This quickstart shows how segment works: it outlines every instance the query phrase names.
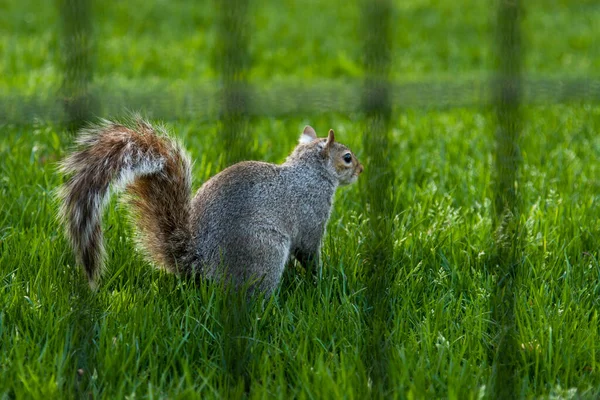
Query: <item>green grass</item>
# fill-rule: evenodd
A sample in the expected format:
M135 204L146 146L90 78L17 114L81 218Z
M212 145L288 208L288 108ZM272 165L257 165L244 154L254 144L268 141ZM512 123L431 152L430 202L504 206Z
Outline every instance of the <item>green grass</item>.
M495 119L491 109L457 108L445 110L395 109L391 121L395 206L388 211L393 230L393 256L386 296L391 309L386 325L388 387L381 393L373 382L368 354L372 310L366 289L369 224L360 184L340 189L324 241L324 277L315 287L304 278L301 270L289 270L276 296L246 304L214 282L193 283L152 269L134 247L132 230L116 200L110 204L105 220L108 271L97 294L91 294L55 219L54 189L63 182L55 167L73 141L58 124L42 120L0 126L0 397L9 398L151 397L156 398L221 397L282 398L356 398L375 397L475 399L489 393L494 343L490 309L498 278L488 273L495 249L493 219L493 163ZM523 398L600 397L600 183L600 105L575 103L524 107L519 182L521 197L520 223L524 226L522 267L516 290L518 389ZM217 79L212 50L216 42L215 13L210 5L174 7L165 2L98 4L96 85L142 87L151 83L176 88ZM249 18L256 32L250 42L252 83L348 81L362 78L359 8L346 2L313 1L304 3L255 2ZM492 17L485 3L462 1L460 7L443 1L397 2L393 75L395 81L483 77L493 71ZM597 2L528 2L524 21L525 73L535 76L594 76L600 64ZM51 3L0 1L0 53L0 94L51 95L61 82L57 39L58 15ZM291 150L303 125L310 122L322 136L329 127L362 158L366 120L360 113L325 113L250 118L246 151L262 160L280 163ZM195 160L194 188L216 173L222 154L218 121L172 120L165 123L186 145ZM370 178L368 164L361 180Z

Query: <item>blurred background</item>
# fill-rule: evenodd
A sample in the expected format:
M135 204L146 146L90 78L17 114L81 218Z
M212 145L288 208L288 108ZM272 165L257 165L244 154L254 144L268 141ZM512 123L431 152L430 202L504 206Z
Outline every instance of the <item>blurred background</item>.
M389 82L390 103L394 107L439 108L488 105L493 98L491 79L498 65L498 2L423 0L399 1L259 1L239 0L198 2L188 1L158 1L96 2L89 0L66 0L45 2L1 0L0 5L0 51L5 59L0 65L0 120L18 124L36 119L64 120L76 118L79 111L103 116L122 113L123 108L143 111L151 117L164 119L191 118L197 120L218 118L227 106L223 89L239 90L241 112L250 115L272 116L333 112L350 113L361 109L364 82L369 72L369 58L377 57L368 41L373 33L385 38L385 75ZM552 103L570 101L596 101L600 96L600 85L597 79L600 61L599 5L596 1L534 0L523 3L521 23L523 94L526 103ZM373 22L376 7L389 17L388 27ZM90 104L74 104L86 97Z

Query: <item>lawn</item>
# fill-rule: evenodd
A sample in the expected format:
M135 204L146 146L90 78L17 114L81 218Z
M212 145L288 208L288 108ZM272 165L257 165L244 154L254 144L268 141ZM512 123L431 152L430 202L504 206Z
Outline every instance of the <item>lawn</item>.
M496 116L490 105L440 105L439 99L431 99L432 106L392 107L388 167L394 171L393 200L386 213L392 235L384 289L385 315L379 353L373 357L373 305L369 293L371 223L365 181L373 178L368 162L359 184L339 189L323 245L323 279L314 286L300 268L289 268L276 295L247 302L214 281L197 283L155 270L134 247L134 232L116 198L109 204L104 222L108 269L98 293L91 293L57 222L54 190L63 182L56 165L74 142L61 123L58 95L61 86L60 17L56 2L0 1L0 117L0 183L0 397L5 398L217 398L433 398L478 399L490 395L496 340L491 308L499 279L494 270L497 235L494 220L494 164ZM519 274L515 277L516 395L529 398L597 398L600 394L600 134L600 104L575 100L559 104L551 101L523 105L520 136L519 219L522 232ZM94 76L91 89L100 100L99 116L122 117L128 98L135 98L134 107L168 128L192 154L195 189L222 167L224 155L222 129L214 103L196 96L214 92L220 75L215 48L219 44L218 13L213 3L135 1L94 3ZM251 158L280 163L293 148L304 125L310 123L321 136L332 127L338 140L350 146L361 160L367 159L368 118L355 107L357 89L364 76L360 3L314 0L252 2L248 9L248 81L255 90L270 94L289 88L329 93L322 101L311 94L306 105L286 91L284 100L265 97L247 120L247 134L241 147ZM479 1L394 1L390 77L398 86L426 82L484 81L494 74L494 7ZM600 78L600 5L594 1L534 1L526 2L523 18L523 71L526 77L561 80ZM338 87L347 98L330 95Z

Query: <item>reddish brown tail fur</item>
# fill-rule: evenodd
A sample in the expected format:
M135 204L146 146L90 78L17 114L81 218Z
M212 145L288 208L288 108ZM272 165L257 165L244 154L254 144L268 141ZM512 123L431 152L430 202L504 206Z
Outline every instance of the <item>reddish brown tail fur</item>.
M192 260L190 217L191 175L189 158L180 145L162 133L158 134L149 124L138 118L132 128L106 121L99 125L83 130L78 139L79 150L70 155L61 165L62 172L72 175L60 190L62 220L67 223L66 230L78 259L84 268L92 289L97 286L103 267L103 237L101 228L102 212L112 192L127 190L141 236L141 242L154 262L172 272L190 272Z

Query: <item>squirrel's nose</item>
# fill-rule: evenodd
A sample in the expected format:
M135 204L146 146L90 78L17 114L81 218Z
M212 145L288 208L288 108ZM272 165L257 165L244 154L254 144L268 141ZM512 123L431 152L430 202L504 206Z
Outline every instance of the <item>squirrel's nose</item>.
M364 169L363 165L359 163L358 167L357 168L357 174L361 174L362 173Z

